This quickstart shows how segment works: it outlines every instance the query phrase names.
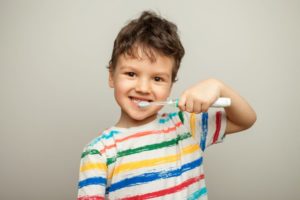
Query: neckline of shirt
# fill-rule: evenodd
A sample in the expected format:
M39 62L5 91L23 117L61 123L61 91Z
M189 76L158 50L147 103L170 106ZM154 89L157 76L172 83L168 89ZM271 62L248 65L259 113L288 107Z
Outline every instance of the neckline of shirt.
M127 128L123 127L113 126L109 129L112 130L114 130L122 132L128 131L139 130L144 130L150 127L153 127L153 125L157 124L160 118L161 114L157 114L157 117L153 120L147 123L142 125L134 126Z

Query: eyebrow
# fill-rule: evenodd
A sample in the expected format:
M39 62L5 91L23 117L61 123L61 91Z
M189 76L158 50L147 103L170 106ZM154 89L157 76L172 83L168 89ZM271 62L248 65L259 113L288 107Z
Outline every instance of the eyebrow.
M139 70L134 67L130 66L123 65L121 66L120 67L121 72L123 70ZM157 71L159 72L154 72L153 74L161 76L166 76L168 78L171 76L169 74L164 72L161 72Z
M120 70L129 69L136 69L134 67L130 66L126 66L122 65L124 66L120 66Z

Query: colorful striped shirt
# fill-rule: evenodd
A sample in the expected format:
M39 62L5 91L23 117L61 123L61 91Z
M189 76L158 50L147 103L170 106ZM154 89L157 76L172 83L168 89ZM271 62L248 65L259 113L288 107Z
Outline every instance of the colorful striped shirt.
M217 143L222 142L225 136L226 118L224 110L210 110L208 113L192 114L185 112L178 112L159 114L155 120L147 124L136 127L126 128L112 127L102 132L102 134L93 140L85 147L81 157L80 170L78 188L78 200L90 200L113 199L131 200L136 199L186 199L191 200L196 199L207 200L207 192L203 167L203 153L208 146Z

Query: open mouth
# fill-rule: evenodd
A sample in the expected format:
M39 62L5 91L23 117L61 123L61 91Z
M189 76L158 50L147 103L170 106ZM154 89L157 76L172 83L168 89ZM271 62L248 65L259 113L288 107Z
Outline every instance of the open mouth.
M130 98L129 96L130 100L137 104L141 102L145 102L144 101L148 102L152 102L154 100L152 100L141 98L134 97L130 96Z

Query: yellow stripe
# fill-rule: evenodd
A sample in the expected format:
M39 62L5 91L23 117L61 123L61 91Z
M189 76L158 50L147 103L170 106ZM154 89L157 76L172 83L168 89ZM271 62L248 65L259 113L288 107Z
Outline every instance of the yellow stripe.
M191 145L187 147L184 148L180 153L164 157L152 159L144 160L135 162L131 162L123 164L119 166L114 169L113 173L110 174L108 178L110 179L111 178L117 174L122 172L136 169L145 167L149 167L162 164L173 162L180 159L182 155L190 154L200 149L198 144L194 144L196 145Z
M195 124L196 122L195 113L191 113L190 118L190 125L193 138L195 135Z
M97 169L98 170L102 170L106 171L107 169L107 168L106 164L102 163L87 163L83 165L80 167L80 172L86 171L89 170Z

